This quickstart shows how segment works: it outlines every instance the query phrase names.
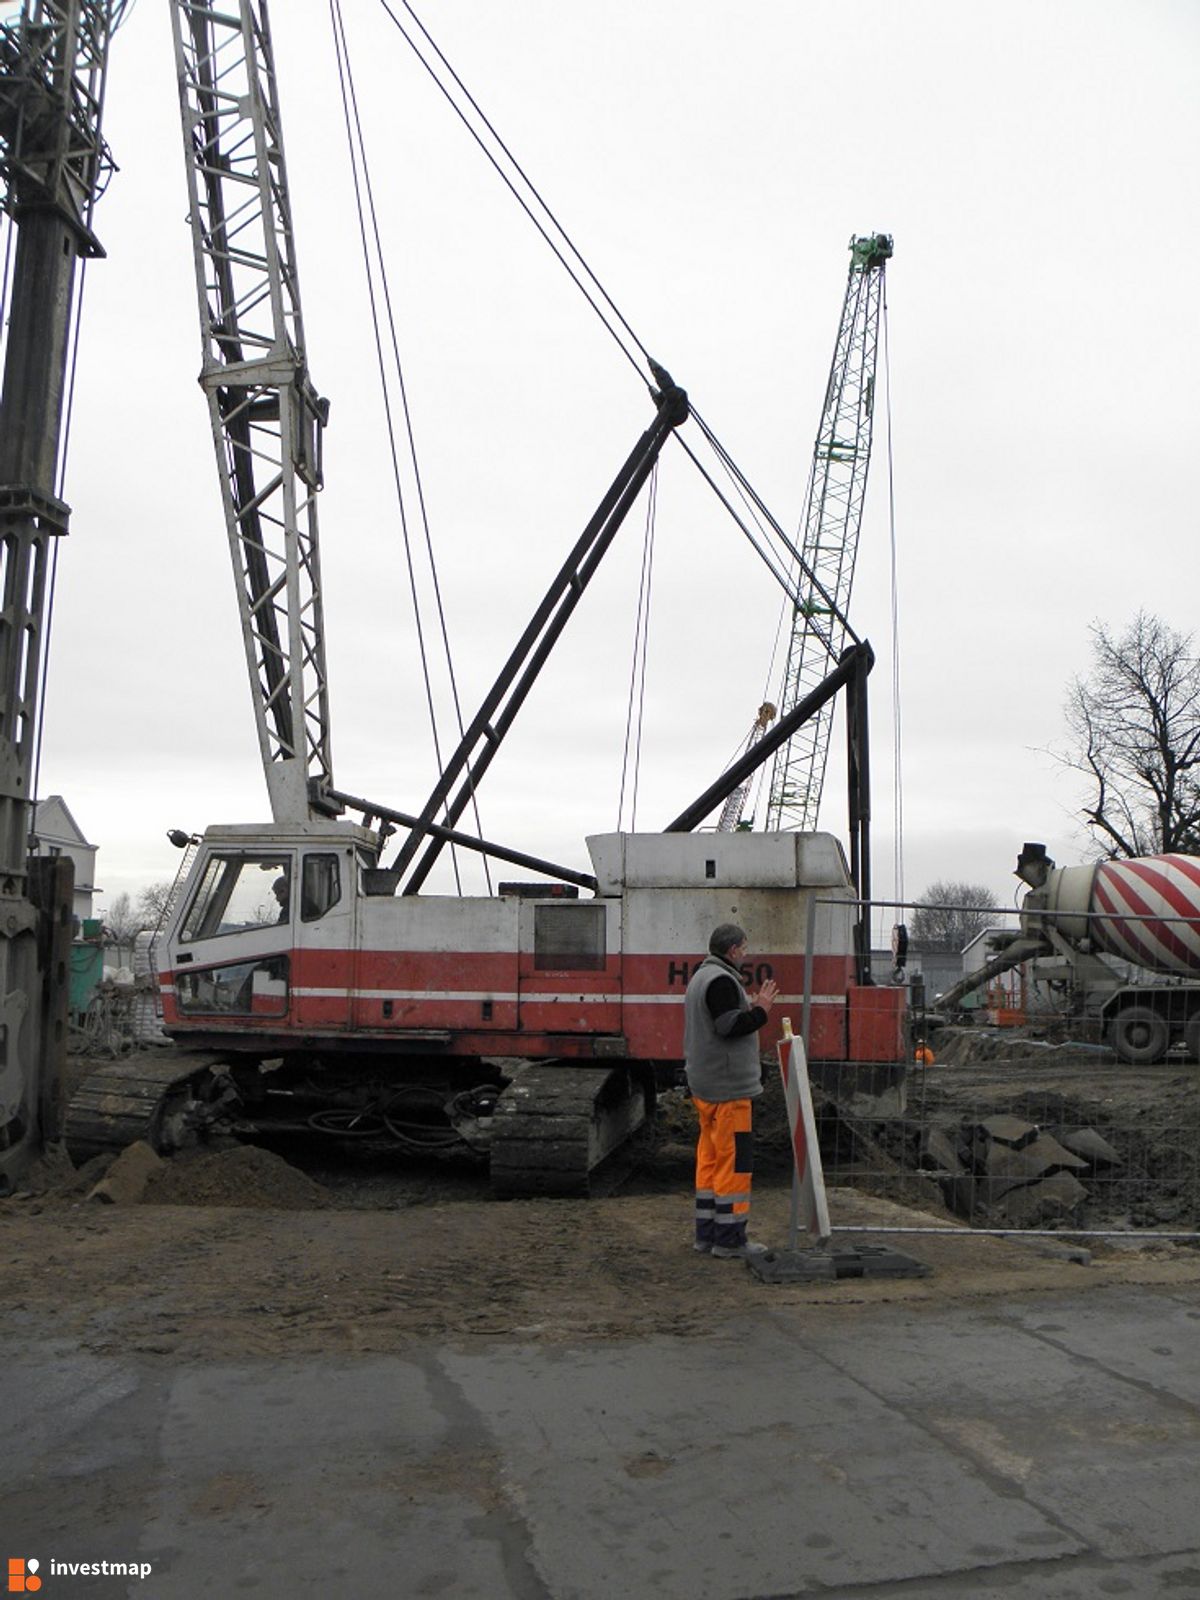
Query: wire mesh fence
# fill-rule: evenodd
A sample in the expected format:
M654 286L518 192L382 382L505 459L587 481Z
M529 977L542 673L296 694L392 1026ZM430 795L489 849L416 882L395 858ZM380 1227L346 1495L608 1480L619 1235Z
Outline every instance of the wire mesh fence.
M1113 918L1080 913L1073 945L1043 940L1038 951L1000 972L996 958L1029 938L1030 924L989 909L987 927L965 952L910 950L906 971L877 973L877 982L903 978L909 993L910 1058L890 1080L878 1064L812 1062L815 1110L827 1183L855 1187L927 1214L929 1226L966 1225L982 1229L1117 1234L1139 1231L1200 1239L1200 982L1181 972L1155 972L1111 955ZM1194 935L1195 919L1166 917L1154 936L1180 942ZM891 950L877 958L877 967L894 963Z

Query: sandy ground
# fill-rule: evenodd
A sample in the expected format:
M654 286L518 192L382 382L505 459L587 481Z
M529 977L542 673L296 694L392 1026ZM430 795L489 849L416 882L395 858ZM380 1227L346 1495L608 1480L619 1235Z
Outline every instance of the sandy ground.
M145 1200L127 1204L87 1199L104 1163L76 1173L63 1154L46 1158L21 1194L0 1201L0 1327L14 1380L8 1519L32 1549L84 1556L136 1550L154 1562L154 1591L181 1596L212 1592L216 1549L245 1586L276 1594L320 1586L366 1594L430 1594L703 1593L1035 1594L1158 1593L1194 1585L1194 1376L1185 1360L1200 1301L1200 1248L1132 1237L1072 1262L1066 1240L984 1238L952 1223L933 1181L896 1163L886 1177L908 1206L856 1189L830 1188L834 1226L886 1230L834 1240L892 1244L931 1268L929 1277L775 1285L691 1249L690 1108L672 1099L591 1200L493 1202L482 1167L449 1161L403 1162L319 1142L269 1149L231 1144L155 1166ZM751 1231L774 1247L787 1243L791 1176L770 1114L764 1115ZM944 1113L955 1118L988 1098L989 1074L942 1083ZM731 1345L737 1345L743 1413L732 1430L724 1388ZM1139 1083L1154 1126L1187 1107ZM809 1443L814 1416L829 1434L816 1458ZM954 1228L950 1233L886 1232L923 1225Z
M127 1351L193 1356L396 1351L417 1339L493 1336L548 1342L706 1333L721 1318L761 1308L809 1303L847 1307L898 1301L911 1308L1085 1286L1200 1283L1200 1251L1164 1245L1101 1251L1085 1266L1036 1254L1034 1244L971 1236L896 1236L889 1241L934 1269L927 1279L777 1286L762 1284L739 1262L716 1262L691 1250L687 1194L642 1194L587 1201L441 1200L376 1210L327 1204L315 1209L166 1204L124 1207L14 1199L0 1203L0 1292L8 1326L70 1338L92 1353ZM835 1224L909 1225L932 1219L837 1189L830 1193ZM772 1246L787 1243L790 1189L779 1182L759 1186L754 1231Z
M469 1162L380 1159L321 1142L280 1151L238 1145L177 1158L157 1170L140 1205L105 1205L85 1197L103 1171L104 1158L76 1174L63 1153L50 1154L19 1195L0 1201L0 1293L10 1327L70 1337L92 1352L119 1350L192 1356L395 1351L416 1340L493 1336L549 1342L706 1333L724 1316L783 1305L861 1306L895 1301L913 1308L1063 1289L1200 1283L1200 1248L1150 1240L1086 1241L1094 1256L1088 1266L1069 1262L1061 1243L931 1234L847 1234L842 1243L888 1243L934 1269L928 1279L765 1285L737 1262L716 1262L690 1248L692 1108L683 1096L667 1096L650 1131L614 1165L597 1199L493 1202L483 1168ZM834 1228L951 1226L936 1184L909 1169L878 1194L831 1186ZM1176 1135L1196 1116L1199 1074L1111 1075L1086 1096L1092 1112L1116 1103L1122 1122L1171 1121ZM790 1188L786 1128L769 1095L762 1101L752 1234L777 1249L789 1241ZM940 1073L928 1085L946 1110L992 1102L997 1068Z

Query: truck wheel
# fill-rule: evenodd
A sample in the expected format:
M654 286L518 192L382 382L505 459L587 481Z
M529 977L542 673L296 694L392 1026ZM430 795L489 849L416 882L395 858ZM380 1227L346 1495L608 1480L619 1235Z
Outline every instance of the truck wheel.
M1150 1006L1128 1006L1116 1014L1109 1027L1109 1037L1117 1055L1124 1061L1131 1064L1149 1064L1159 1061L1166 1054L1170 1036L1167 1021Z
M1200 1015L1191 1018L1185 1026L1184 1037L1188 1053L1194 1062L1200 1062Z

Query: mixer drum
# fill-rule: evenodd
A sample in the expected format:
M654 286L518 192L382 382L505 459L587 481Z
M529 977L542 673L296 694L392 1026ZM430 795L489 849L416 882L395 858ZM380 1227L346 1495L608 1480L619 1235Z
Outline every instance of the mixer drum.
M1178 854L1163 855L1105 862L1096 867L1092 890L1092 911L1100 914L1091 919L1091 937L1106 952L1154 971L1200 976L1200 859Z

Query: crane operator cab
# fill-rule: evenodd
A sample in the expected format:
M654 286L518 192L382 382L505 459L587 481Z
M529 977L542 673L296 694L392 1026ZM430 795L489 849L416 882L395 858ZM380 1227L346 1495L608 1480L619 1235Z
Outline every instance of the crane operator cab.
M347 979L355 919L353 888L359 864L373 861L359 838L345 838L346 832L368 836L365 829L338 824L293 829L272 827L211 829L180 901L180 912L157 952L166 1026L178 1023L189 1033L208 1024L219 1030L285 1023L292 1015L306 947L318 946L335 961L340 951L342 972Z

